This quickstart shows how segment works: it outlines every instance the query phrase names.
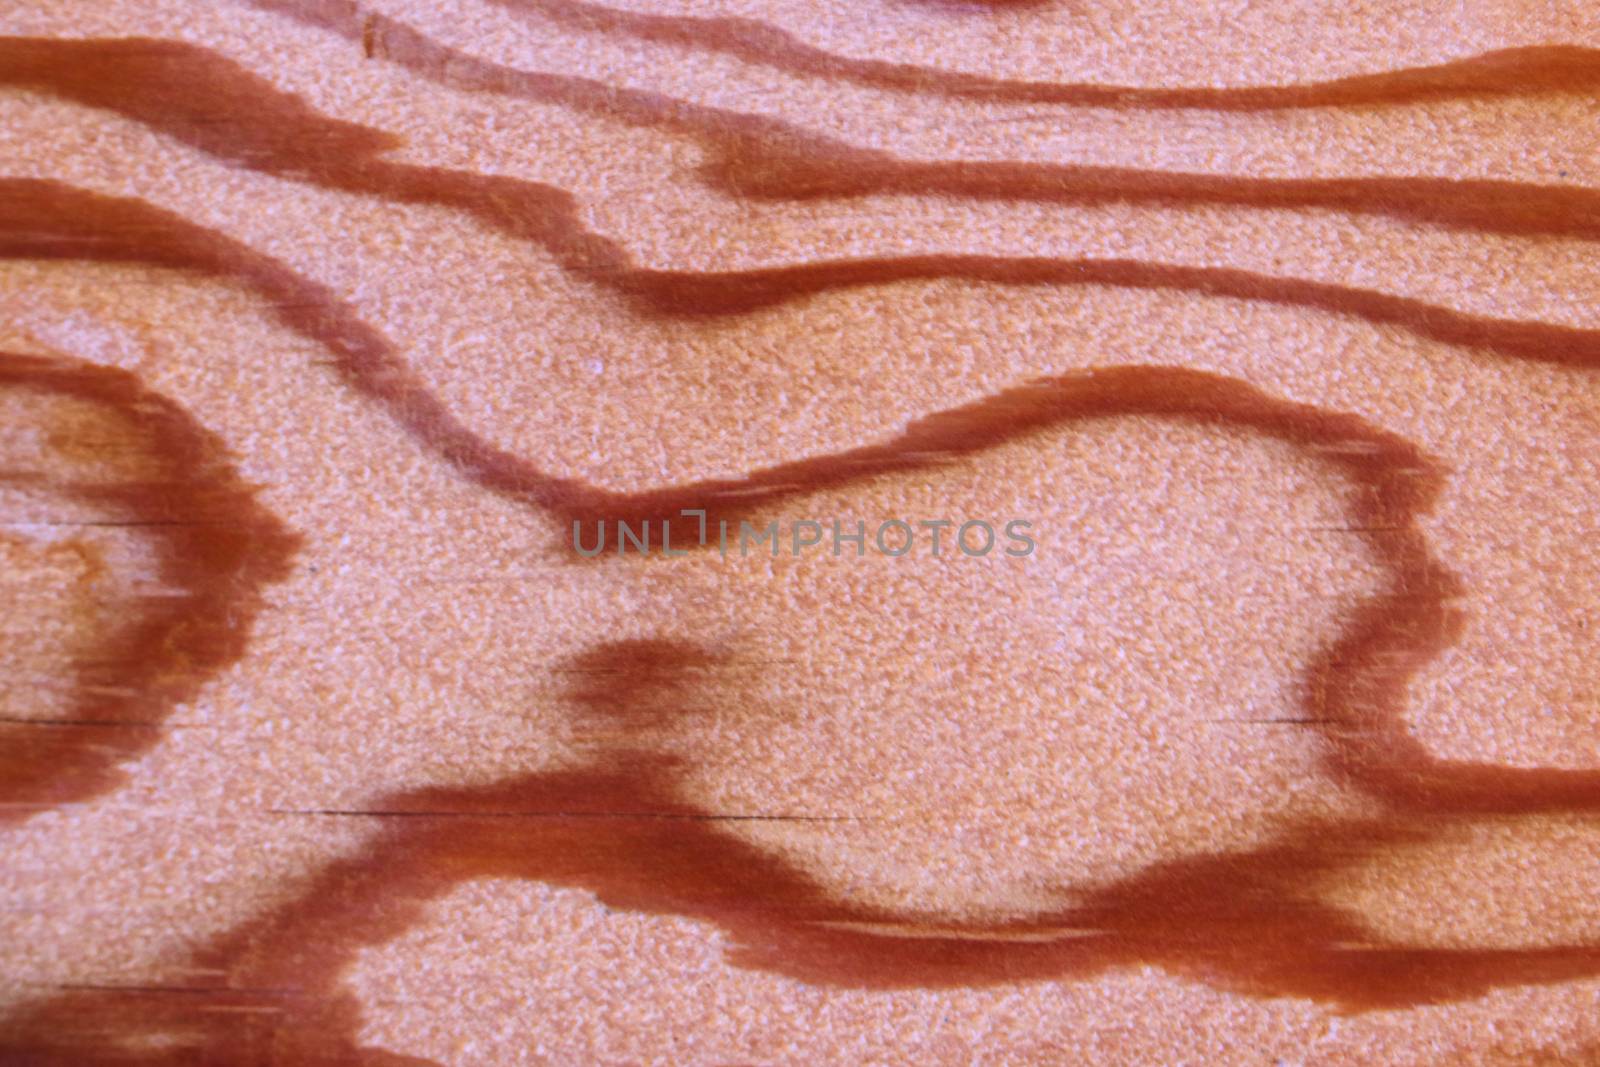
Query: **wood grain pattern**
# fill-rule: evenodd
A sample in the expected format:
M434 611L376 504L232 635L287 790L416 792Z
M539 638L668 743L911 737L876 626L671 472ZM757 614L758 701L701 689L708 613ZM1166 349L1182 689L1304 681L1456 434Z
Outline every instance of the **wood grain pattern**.
M1600 974L1590 578L1600 330L1588 302L1600 202L1590 133L1534 151L1551 128L1600 114L1598 36L1511 42L1341 74L1307 53L1305 78L1272 84L1150 84L961 71L906 50L870 58L772 19L560 0L487 0L452 11L338 0L242 0L222 13L41 10L0 39L0 80L24 141L63 120L70 135L0 177L0 255L16 288L0 362L7 534L20 610L49 616L13 658L23 710L0 724L14 982L0 1046L21 1063L937 1062L1586 1062ZM950 509L1024 507L1051 532L1040 565L730 564L686 524L906 515L925 500ZM1032 28L1080 17L1054 3L889 5L851 18ZM573 553L572 531L613 522L671 529L684 561ZM489 941L553 952L569 905L604 964L493 965ZM1170 129L1170 164L1127 165L1118 122ZM486 886L536 905L531 921L447 916ZM1256 138L1287 137L1285 158L1248 167L1184 147L1197 129L1250 160ZM806 1006L846 1014L817 1027L728 1021ZM1386 170L1383 159L1430 159L1429 125L1464 133L1438 164ZM1312 157L1359 158L1365 138L1378 162L1358 173L1325 173ZM112 866L129 870L92 909L74 899ZM1030 1022L1007 1027L1003 998L1039 996ZM563 989L600 997L552 1015L537 1006ZM676 972L639 944L710 959ZM87 593L40 597L62 566ZM739 1003L738 1011L677 999L679 986ZM69 558L38 501L63 505ZM171 716L184 706L203 729L186 743ZM1053 120L1083 143L1029 139ZM422 993L373 997L384 980Z

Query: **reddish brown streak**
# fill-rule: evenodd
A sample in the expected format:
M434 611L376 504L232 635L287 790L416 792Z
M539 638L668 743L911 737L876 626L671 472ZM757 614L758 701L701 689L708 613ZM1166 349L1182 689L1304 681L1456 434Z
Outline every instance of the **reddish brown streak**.
M464 425L418 380L394 345L327 289L241 243L141 201L101 196L52 182L0 178L0 257L130 262L199 272L251 286L283 324L332 351L337 372L356 390L383 405L401 425L481 485L550 512L564 521L671 519L684 508L707 507L710 521L741 518L793 494L796 482L822 488L867 475L903 469L902 445L868 446L841 454L753 471L742 479L705 481L638 493L616 493L546 474L534 464L493 446ZM379 163L403 171L412 190L435 182L439 197L473 211L495 211L521 234L550 248L570 269L596 283L629 294L640 312L661 316L732 315L830 290L910 280L954 277L1015 285L1100 285L1188 291L1304 307L1401 327L1430 340L1487 350L1503 357L1586 368L1600 366L1600 331L1475 316L1381 292L1219 268L1198 268L1119 260L930 256L848 261L739 272L672 272L635 269L612 243L581 228L569 197L549 187L516 188L478 199L476 175ZM327 131L290 125L277 135L285 139ZM925 431L912 426L903 447L913 446ZM356 136L339 124L347 141Z
M98 66L88 60L61 77L72 84L92 82L94 95L119 97L116 108L225 158L333 187L410 203L445 203L550 250L566 268L594 283L629 296L640 313L677 316L730 315L832 289L955 276L1007 284L1096 284L1175 289L1306 307L1402 327L1424 338L1488 350L1502 356L1580 367L1600 366L1600 331L1487 318L1373 291L1225 269L1185 267L1132 261L932 256L810 264L788 268L721 273L641 271L615 243L582 228L568 193L535 183L373 159L391 141L376 130L324 118L230 63L191 46L114 42L106 46L129 65ZM564 521L676 519L683 508L705 508L710 522L739 519L788 496L906 467L904 450L934 450L919 423L898 442L756 471L739 480L707 481L633 494L607 492L575 480L551 478L530 462L490 445L462 423L416 378L392 344L325 289L244 245L141 202L96 196L44 181L0 182L0 255L135 262L200 271L255 287L284 324L328 347L345 382L384 405L401 425L483 486L546 510ZM1449 764L1446 780L1399 772L1381 775L1388 790L1414 795L1426 806L1441 792L1468 801L1455 772L1471 770L1479 806L1589 804L1595 781L1587 772L1546 772ZM1336 653L1359 664L1387 644L1382 615L1367 621ZM208 92L169 93L170 85L207 86ZM135 80L119 95L113 71ZM1417 770L1408 750L1395 753L1399 764Z
M155 578L164 588L162 595L143 596L129 606L129 620L79 657L64 721L0 723L0 823L16 820L46 808L99 795L121 782L118 765L150 748L162 734L158 727L175 705L192 698L208 678L243 655L255 617L262 607L261 587L286 577L300 540L255 501L252 490L239 480L222 442L171 401L145 389L134 375L118 369L0 352L0 389L84 401L136 431L153 472L149 477L113 481L52 479L46 489L61 498L89 505L109 523L136 525L155 551ZM16 472L4 472L0 481L17 482Z
M1372 851L1427 837L1433 819L1453 811L1447 794L1426 810L1400 808L1381 822L1306 825L1267 849L1170 861L1090 893L1085 903L1012 924L930 926L902 937L906 916L839 900L799 870L725 832L717 815L683 799L680 764L650 750L660 724L720 713L703 682L720 659L681 641L647 641L601 645L575 663L574 713L638 735L599 754L592 769L521 776L487 787L421 789L389 798L362 812L306 812L305 816L370 816L384 827L360 855L330 865L288 903L238 928L195 955L189 966L222 975L200 988L68 991L15 1022L11 1041L76 1063L81 1017L124 1037L177 1033L195 1049L257 1063L268 1054L303 1063L403 1062L353 1044L359 1005L337 983L359 949L391 940L424 917L423 907L467 878L513 877L587 889L610 907L697 918L723 928L735 946L730 962L821 983L874 988L964 986L1089 975L1115 966L1152 963L1244 992L1317 998L1350 1009L1396 1007L1473 995L1499 984L1559 981L1600 972L1600 946L1494 951L1423 950L1384 944L1349 914L1313 900L1317 880ZM1370 601L1365 623L1320 664L1307 713L1347 755L1392 745L1396 726L1366 707L1375 700L1391 716L1407 676L1453 637L1456 580L1428 556L1414 519L1430 507L1443 475L1414 445L1349 416L1275 399L1244 383L1192 370L1125 366L1043 381L919 423L893 448L971 453L1053 427L1118 416L1151 415L1245 430L1300 446L1353 482L1353 518L1393 570L1392 590ZM220 1023L197 1003L272 1010ZM185 1062L164 1051L129 1063Z
M681 769L644 748L608 753L595 770L518 778L487 788L407 792L375 807L394 816L364 854L326 868L296 899L220 939L194 959L225 974L207 990L68 992L12 1022L7 1041L42 1062L415 1062L353 1047L358 1008L336 985L355 950L393 938L461 878L506 875L587 888L617 907L698 917L727 929L739 945L734 961L814 980L876 987L962 985L1089 974L1119 964L1152 963L1251 992L1307 995L1352 1008L1396 1006L1469 995L1506 982L1556 981L1600 971L1594 946L1503 952L1424 951L1379 945L1348 915L1304 897L1321 872L1426 832L1429 819L1466 812L1589 809L1600 803L1600 777L1590 773L1507 769L1434 760L1405 730L1401 715L1405 681L1455 635L1458 580L1430 557L1414 520L1430 506L1442 475L1423 453L1353 417L1288 403L1231 380L1172 368L1114 368L1042 381L915 423L896 441L716 482L621 495L545 475L523 459L488 446L429 393L386 339L322 287L228 238L141 203L85 194L51 182L0 184L0 255L129 262L201 272L252 286L284 324L328 347L343 378L473 479L564 519L674 517L680 507L704 507L714 519L753 514L795 494L931 464L911 453L970 454L1074 420L1144 414L1237 427L1309 448L1355 484L1355 526L1389 565L1394 580L1308 674L1306 718L1327 736L1331 768L1390 804L1393 817L1371 824L1305 827L1271 849L1169 862L1097 892L1087 904L1016 925L905 937L818 925L832 920L887 925L903 919L827 897L806 875L742 843L678 794ZM1511 358L1600 365L1596 331L1481 318L1381 293L1240 272L1121 261L925 256L721 274L640 271L615 243L582 229L569 194L544 185L378 159L395 141L374 129L328 119L225 60L192 46L150 41L10 42L0 44L5 79L123 114L241 167L400 202L448 205L551 251L568 270L629 297L643 315L727 315L834 288L958 276L1010 284L1101 284L1182 289L1344 313ZM574 102L632 121L719 133L725 185L766 195L803 196L884 187L913 192L967 183L971 195L1028 196L1068 172L1003 164L909 164L835 147L777 124L612 89L465 60L444 68L448 50L382 20L364 27L373 51L474 87ZM1257 206L1339 206L1511 232L1595 235L1595 199L1585 191L1402 179L1341 183L1255 182L1097 170L1092 195L1184 200L1239 196ZM600 647L576 667L594 681L573 700L590 715L659 715L665 697L694 708L694 676L717 665L690 645L657 643ZM188 1032L200 1045L136 1050L121 1040ZM355 6L295 4L300 15L345 30L331 15ZM206 1007L281 1008L279 1016L206 1014ZM1009 939L1052 928L1081 933L1055 942ZM1082 199L1086 173L1072 172L1078 187L1051 199ZM763 489L730 502L730 490Z
M531 13L578 30L728 55L745 62L809 78L851 82L872 89L987 102L1026 103L1136 110L1258 111L1315 108L1384 107L1439 100L1600 91L1600 50L1567 46L1537 46L1500 50L1445 63L1309 83L1226 88L1146 87L1006 79L916 65L840 55L812 46L785 30L757 20L735 17L689 17L657 15L578 0L488 0L511 10ZM263 5L282 6L278 0L263 0Z
M572 196L554 187L467 172L390 163L371 157L392 143L377 131L324 118L224 60L177 45L182 68L164 74L143 64L124 72L151 86L207 84L209 91L138 104L138 117L211 152L266 170L404 202L451 205L496 228L544 247L568 270L598 286L626 295L641 314L686 317L737 314L832 290L915 280L957 278L1013 285L1099 285L1187 291L1314 309L1400 327L1430 340L1486 350L1502 356L1580 367L1600 366L1600 331L1478 316L1376 291L1236 270L1119 260L937 255L827 262L739 272L654 271L637 268L615 242L582 228ZM548 476L536 467L489 444L462 424L417 380L394 347L326 289L247 247L140 201L100 197L46 181L0 180L0 255L45 258L86 258L197 270L255 287L284 324L330 349L346 382L386 406L402 425L485 486L572 519L676 517L680 509L723 493L738 493L741 505L723 499L716 506L728 518L785 494L784 485L815 476L806 462L757 471L738 481L712 481L638 494L616 494ZM183 108L172 115L154 109L164 102ZM878 462L870 448L850 459ZM170 58L171 46L155 49L155 60Z
M1600 194L1586 189L1511 182L1393 178L1264 180L1119 168L999 162L920 163L842 145L771 120L695 107L582 79L511 71L449 50L401 25L371 15L358 23L331 22L361 41L380 36L384 56L457 86L550 99L639 123L678 129L700 136L716 158L706 172L715 183L740 195L788 199L892 193L1083 203L1217 204L1261 208L1315 208L1384 215L1498 233L1600 238ZM0 38L0 83L29 87L123 115L233 164L293 180L405 202L450 205L503 232L546 245L570 268L661 303L682 297L682 275L632 270L622 249L576 224L571 194L541 183L384 161L379 154L399 146L398 139L374 129L326 118L232 62L195 45L147 39L71 40ZM947 257L941 273L951 273L981 257ZM895 260L891 281L917 260ZM319 9L319 26L333 18Z
M404 24L381 15L363 15L357 5L339 0L244 0L360 42L369 35L378 42L376 54L443 85L467 91L489 92L560 105L617 121L693 137L706 151L703 178L726 193L754 198L796 200L887 195L923 195L1084 205L1126 203L1180 206L1210 204L1265 209L1326 209L1493 233L1600 238L1600 194L1587 188L1502 181L1395 177L1332 179L1265 179L1114 167L1005 162L920 162L854 146L776 119L690 103L580 77L528 72L489 62L437 42ZM1536 79L1529 92L1544 91Z

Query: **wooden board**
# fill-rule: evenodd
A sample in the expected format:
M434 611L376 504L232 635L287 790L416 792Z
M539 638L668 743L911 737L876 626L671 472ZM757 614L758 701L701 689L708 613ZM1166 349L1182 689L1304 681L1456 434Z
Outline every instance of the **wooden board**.
M0 1062L67 1064L1508 1064L1600 1062L1600 597L1600 553L1600 16L1586 3L1446 5L728 0L235 0L220 4L45 1L0 16Z

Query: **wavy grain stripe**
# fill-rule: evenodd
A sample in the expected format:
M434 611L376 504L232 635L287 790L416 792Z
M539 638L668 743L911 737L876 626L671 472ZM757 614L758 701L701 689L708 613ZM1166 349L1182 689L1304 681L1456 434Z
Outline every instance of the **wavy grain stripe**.
M642 312L665 317L735 315L838 289L947 278L1026 286L1098 285L1184 292L1304 308L1403 329L1421 338L1484 351L1499 357L1579 368L1600 367L1600 331L1533 321L1493 319L1375 291L1227 269L1168 265L1129 260L929 256L846 261L733 272L673 272L634 268L618 245L581 227L571 195L552 187L440 169L355 159L328 184L350 183L397 200L449 204L542 246L583 279L633 297ZM711 480L637 493L610 492L546 474L537 465L498 448L458 420L416 377L394 345L326 287L236 240L137 199L110 197L39 179L0 179L0 257L136 263L198 272L251 287L284 326L330 350L336 371L359 393L381 404L402 427L479 484L548 511L562 520L671 518L691 502L718 501L718 513L731 519L787 498L786 483L819 480L814 460L759 470L737 480ZM893 462L869 448L849 455L852 469L894 470ZM326 132L322 126L285 123L276 133L285 143ZM363 128L337 123L334 132L353 140ZM257 110L270 113L273 100L266 97Z
M581 77L523 71L481 59L439 43L403 23L335 0L244 0L366 45L374 54L447 87L534 100L693 138L708 154L700 175L710 186L731 195L768 200L848 199L876 195L922 195L986 201L1036 202L1082 206L1120 203L1171 206L1215 205L1259 209L1334 211L1492 234L1595 239L1600 236L1600 193L1582 186L1423 177L1374 177L1327 179L1271 179L1100 166L988 161L927 162L901 159L883 151L855 146L777 119L700 105ZM59 74L30 84L89 103L108 94L68 86ZM85 49L79 63L118 62Z
M1306 996L1349 1009L1393 1008L1472 996L1506 983L1553 982L1600 974L1600 945L1530 950L1427 951L1379 943L1351 915L1310 897L1319 878L1368 852L1425 834L1412 813L1400 812L1383 821L1303 825L1275 845L1251 852L1171 860L1089 893L1083 904L1004 924L932 924L832 897L804 873L725 831L726 818L682 799L683 765L628 740L630 729L650 720L662 691L682 697L717 657L688 643L626 642L596 647L570 666L579 683L570 698L581 714L611 722L617 741L591 769L515 777L489 786L423 789L383 799L370 809L300 814L377 820L382 832L358 856L329 864L291 901L213 941L186 961L190 971L211 976L204 984L66 991L13 1021L1 1039L48 1062L66 1062L98 1047L100 1030L155 1050L140 1063L248 1062L270 1055L306 1063L417 1063L359 1045L359 1005L338 982L361 948L391 941L419 920L425 906L468 878L518 878L587 889L608 906L706 921L723 929L735 947L730 962L818 983L881 989L962 987L1093 975L1128 964L1153 964L1249 994ZM1356 418L1273 398L1242 382L1187 369L1114 368L1043 382L929 421L927 433L949 450L1089 419L1140 414L1237 427L1302 447L1356 483L1355 517L1390 561L1404 598L1379 597L1371 610L1406 614L1367 671L1402 675L1448 638L1450 579L1428 556L1414 521L1440 486L1439 476L1415 447ZM163 1054L158 1038L174 1032L185 1040ZM102 1029L87 1033L74 1021L86 1018Z
M1593 93L1600 90L1600 50L1570 46L1532 46L1499 50L1447 62L1298 84L1234 87L1154 87L1005 79L911 64L846 56L813 46L785 29L751 18L657 15L578 0L486 0L492 4L581 31L729 56L744 62L798 76L846 82L875 90L996 103L1043 104L1124 110L1268 111L1316 108L1377 108L1438 101L1488 99L1546 93ZM260 0L260 6L283 10L299 6L302 0Z
M79 654L64 715L45 721L0 722L0 824L25 818L40 810L101 795L122 782L119 765L148 751L162 736L161 725L176 705L194 698L208 679L243 655L267 585L285 578L301 540L256 500L252 488L241 482L223 442L176 403L148 389L129 371L50 358L0 352L0 390L34 398L43 412L57 398L86 404L131 432L146 472L137 477L71 476L76 459L60 459L67 472L0 470L0 484L21 485L88 508L102 517L93 524L136 531L153 549L153 579L163 587L160 593L141 595L127 605L126 619Z
M1187 267L1134 260L935 255L856 260L729 272L660 271L637 268L618 242L583 227L573 194L543 183L452 169L391 162L380 156L400 143L381 130L324 116L225 58L193 45L149 40L59 42L0 38L0 59L10 60L0 79L119 114L227 163L320 188L459 210L500 233L541 246L574 275L634 298L658 315L734 314L829 290L910 280L952 278L1012 284L1097 284L1193 291L1352 315L1449 344L1483 348L1509 357L1578 366L1600 363L1600 331L1479 316L1377 291L1225 268ZM1475 188L1444 214L1458 222L1475 217L1490 232L1546 233L1586 239L1600 233L1600 194L1565 189L1577 206L1569 213L1554 201L1541 202L1539 188L1515 183L1449 183ZM1378 210L1371 198L1393 207L1397 182L1425 200L1429 181L1354 179L1340 182L1266 183L1284 187L1271 203L1253 198L1248 206L1329 206L1325 193L1352 200L1352 210ZM1190 203L1184 175L1147 176L1152 198ZM1018 164L1018 173L1048 179L1040 169ZM1003 182L993 188L997 196L1021 195ZM1236 179L1206 180L1213 193ZM1317 187L1319 195L1293 193L1290 187ZM81 240L102 240L97 231L83 230ZM856 181L874 183L867 166ZM1104 195L1117 197L1112 181Z
M414 375L395 346L327 290L261 253L139 201L103 197L45 181L0 182L0 256L130 262L194 271L252 287L282 324L330 350L339 375L360 394L382 405L402 428L480 485L545 511L560 522L675 520L683 509L705 509L711 522L741 520L788 499L887 473L935 466L938 458L988 448L1051 423L1065 412L1048 382L911 425L897 441L751 472L743 478L714 480L634 493L608 492L577 480L553 478L529 461L497 448L457 419ZM1460 592L1453 577L1431 562L1409 526L1393 517L1399 505L1391 501L1361 524L1384 558L1413 560L1395 598L1366 612L1312 673L1346 681L1320 689L1307 717L1359 732L1352 738L1335 733L1334 760L1341 774L1406 806L1426 810L1522 812L1590 808L1600 802L1600 777L1591 772L1534 770L1436 760L1398 724L1405 680L1437 649L1434 636L1452 628L1444 603ZM1600 363L1600 331L1486 320L1398 298L1214 269L1157 267L1148 264L998 260L991 280L1028 284L1139 284L1243 298L1270 299L1397 324L1428 338L1481 346L1504 357L1589 367ZM700 294L724 314L794 296L794 287L776 284L830 269L815 266L777 273L648 275L673 285L653 301L683 315ZM883 264L833 265L830 284L874 284L884 281ZM894 262L889 279L937 275L937 261ZM1286 299L1267 284L1276 281L1340 299ZM1391 670L1397 649L1414 649L1403 670ZM1430 589L1432 597L1409 597L1409 591ZM1425 470L1427 461L1413 455L1408 462Z
M127 1050L149 1037L138 1062L422 1063L358 1046L358 1005L337 984L359 948L388 941L418 921L422 906L468 877L514 877L587 888L611 905L714 922L738 945L734 962L811 981L873 988L963 986L1095 974L1114 966L1152 963L1244 993L1309 997L1346 1008L1394 1008L1476 995L1506 983L1556 982L1600 974L1600 947L1583 943L1536 950L1424 950L1376 942L1349 913L1308 899L1315 879L1370 852L1423 836L1440 816L1600 809L1600 773L1518 769L1438 760L1406 732L1401 714L1409 679L1456 635L1461 581L1432 557L1416 523L1438 494L1443 472L1419 448L1356 417L1274 398L1243 382L1176 368L1110 368L1038 381L913 423L895 440L723 479L624 495L548 475L460 422L411 370L397 347L323 286L233 239L138 201L99 196L50 182L0 181L0 256L144 264L189 271L249 286L285 326L329 349L336 374L472 480L560 519L673 518L684 507L735 520L797 496L887 473L918 470L1081 420L1143 415L1229 426L1295 444L1330 464L1355 485L1355 525L1394 576L1310 670L1305 722L1326 740L1330 768L1384 802L1388 814L1373 821L1300 826L1268 849L1169 861L1093 893L1085 904L1005 926L906 928L906 917L829 898L809 877L727 833L717 815L681 800L683 770L644 747L618 747L603 768L518 777L486 787L408 791L361 811L303 814L378 819L384 830L361 856L329 864L298 897L201 948L189 962L221 975L205 985L67 992L8 1024L0 1042L41 1062L85 1062L109 1033ZM230 164L336 191L448 207L551 253L564 268L656 317L733 315L836 289L949 276L1012 285L1104 285L1184 291L1344 314L1507 358L1586 368L1600 364L1600 331L1475 316L1375 291L1231 270L1120 260L921 255L736 272L642 271L618 243L582 227L572 194L548 185L381 159L398 141L373 128L331 119L214 53L172 41L0 41L0 79L122 115ZM789 125L572 78L515 71L468 57L351 4L259 1L345 35L443 84L564 103L613 118L690 133L718 154L707 175L739 195L792 199L888 192L1077 203L1115 201L1334 209L1499 233L1594 238L1600 196L1577 188L1405 178L1305 182L1004 163L914 163L826 141ZM1395 103L1551 91L1527 60L1498 56L1443 68L1276 90L1157 90L1133 107L1239 110ZM628 720L660 689L689 685L714 659L691 644L602 644L572 666L586 681L570 699L589 714ZM770 64L824 62L737 20L634 20L630 15L597 28L662 41L712 21L729 32L707 45ZM1278 102L1181 103L1195 93L1289 93ZM811 72L861 80L913 78L901 65ZM612 17L592 4L523 3L568 20ZM1558 49L1590 92L1592 53ZM980 97L994 88L959 79L928 91ZM1123 92L1113 88L1009 84L1009 91ZM1304 91L1344 96L1338 104L1294 103ZM163 1048L173 1032L192 1042Z
M630 297L645 314L675 317L740 313L835 289L935 278L958 278L1014 285L1100 285L1184 291L1313 309L1406 329L1419 337L1520 359L1584 368L1600 365L1600 331L1478 316L1381 292L1222 268L1199 268L1125 260L928 256L849 261L736 272L678 272L639 269L617 243L582 227L572 195L541 183L378 159L395 141L376 129L327 118L221 57L192 46L157 42L68 42L60 49L25 42L17 50L34 58L19 77L128 116L222 160L329 189L454 208L501 232L540 245L576 276ZM534 464L492 446L453 416L405 365L397 350L324 289L243 245L136 202L94 197L42 183L11 185L7 254L137 261L196 270L244 281L261 292L283 322L336 353L336 367L351 385L384 405L402 426L480 484L573 521L671 519L685 508L707 506L713 518L733 521L793 494L797 484L820 488L875 471L898 469L899 453L874 448L752 472L746 476L636 493L609 493L575 480L551 478ZM1442 776L1414 773L1433 764L1411 743L1384 787L1425 806L1451 801L1491 809L1591 804L1595 780L1586 772L1546 772L1449 764ZM1361 639L1336 654L1361 660L1372 642ZM1456 772L1474 775L1469 803Z

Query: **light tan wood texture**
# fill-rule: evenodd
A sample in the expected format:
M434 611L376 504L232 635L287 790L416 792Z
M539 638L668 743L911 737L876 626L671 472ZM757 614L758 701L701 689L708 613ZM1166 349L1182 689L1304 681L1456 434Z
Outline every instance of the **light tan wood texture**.
M1524 1064L1600 1062L1600 255L1600 14L1588 3L638 0L32 0L0 14L0 1064Z

